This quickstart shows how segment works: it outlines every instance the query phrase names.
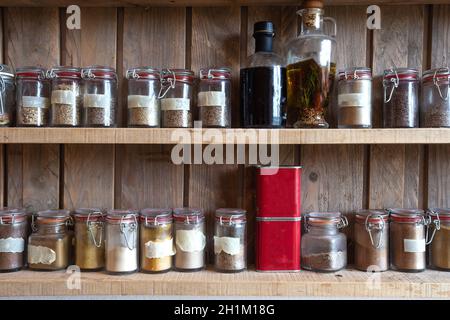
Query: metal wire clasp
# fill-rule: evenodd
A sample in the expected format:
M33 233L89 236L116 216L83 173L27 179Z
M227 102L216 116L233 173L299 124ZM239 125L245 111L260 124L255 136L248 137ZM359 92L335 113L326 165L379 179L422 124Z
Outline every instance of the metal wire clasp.
M130 250L134 250L135 249L137 224L137 220L135 215L133 215L134 221L134 222L127 224L123 222L124 216L121 217L120 224L120 231L123 235L128 249ZM130 244L127 233L127 225L129 225L128 230L129 228L129 232L133 234L133 239L132 246L130 246Z
M94 79L95 77L96 76L92 73L92 69L83 69L82 68L81 73L82 78L86 78L86 77L90 79Z
M91 214L101 214L101 212L89 212L88 217L86 223L91 239L96 247L99 248L102 246L103 237L103 233L104 223L102 222L94 221L90 221L90 218ZM96 239L93 233L93 227L95 226L97 230L97 233L100 233L99 240Z
M436 212L432 210L429 210L433 213L436 214L436 219L433 221L431 216L429 215L426 220L426 235L425 237L426 241L426 245L427 245L431 244L433 240L436 233L436 231L440 230L440 226L441 226L438 212ZM430 238L429 240L429 230L431 225L433 225L434 223L433 231Z
M163 69L160 74L160 78L161 86L160 90L158 94L158 99L163 99L170 89L174 89L176 84L176 77L175 72L169 69ZM173 76L165 78L164 76L168 74L170 74Z
M449 99L450 91L450 82L448 76L447 79L447 83L448 81L447 88L447 95L444 97L441 90L439 83L439 78L437 78L437 73L441 71L447 71L447 73L450 73L450 70L447 66L446 68L442 68L436 69L436 70L433 77L433 83L437 88L439 95L444 101L447 101Z
M346 216L342 216L336 226L337 226L338 229L341 229L347 226L348 226L348 220Z
M371 242L372 246L373 246L377 249L378 249L382 246L384 229L385 229L385 222L382 216L380 215L369 215L366 217L365 224L365 228L369 235ZM372 230L380 231L379 232L379 238L377 243L375 246L374 239L372 234ZM369 219L373 218L371 219L377 219L377 217L380 221L380 223L373 223L369 222Z
M393 95L394 89L398 88L399 82L399 78L396 67L391 69L395 74L395 79L393 76L387 83L384 79L383 81L384 91L384 102L387 103L391 101ZM389 83L393 83L389 96L389 97L386 101L386 91Z

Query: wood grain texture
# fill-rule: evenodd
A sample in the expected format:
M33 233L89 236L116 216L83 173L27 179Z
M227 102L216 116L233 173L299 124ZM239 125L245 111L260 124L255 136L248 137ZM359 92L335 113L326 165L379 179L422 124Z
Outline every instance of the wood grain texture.
M450 65L450 5L435 5L432 9L432 22L431 45L431 68L436 68L445 67Z
M8 205L20 205L35 210L59 207L59 145L28 145L24 144L8 149ZM5 26L5 62L15 68L26 65L34 65L48 67L59 64L60 51L59 44L59 16L57 8L8 8L4 10Z
M7 187L5 183L6 173L6 149L5 145L1 144L0 147L0 158L1 156L0 163L0 204L3 206L7 205L6 204L6 196L5 198L6 191L6 187ZM3 9L0 9L0 62L4 64L3 49L3 32L4 34L3 25Z
M428 151L428 202L428 208L449 208L450 206L450 145L445 145L429 146Z

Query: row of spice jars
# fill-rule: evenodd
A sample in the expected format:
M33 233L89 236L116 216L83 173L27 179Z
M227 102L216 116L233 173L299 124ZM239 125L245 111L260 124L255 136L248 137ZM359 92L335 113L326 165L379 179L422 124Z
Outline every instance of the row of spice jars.
M419 121L421 127L450 127L450 68L431 69L423 73L421 103L419 96L419 73L417 69L405 68L393 68L384 71L383 82L384 97L383 104L383 128L410 128L419 127ZM360 67L352 67L340 71L338 77L338 126L342 128L370 128L372 124L372 74L370 68Z
M192 127L193 115L193 93L194 75L192 71L184 69L165 69L161 70L149 67L129 68L126 76L128 80L128 127L151 127L184 128ZM231 119L231 69L224 67L219 68L208 68L200 69L199 76L200 81L198 86L197 105L199 109L199 119L204 127L230 127Z
M129 210L110 210L106 213L103 209L77 209L72 218L69 210L51 210L39 212L34 216L31 224L33 232L26 243L28 231L27 216L23 210L15 209L6 209L0 212L0 271L17 271L24 267L26 247L28 267L35 270L59 270L69 267L73 251L75 257L74 262L82 270L94 271L104 269L111 274L120 274L136 272L139 268L139 251L140 253L140 269L144 272L154 273L170 271L173 267L181 271L196 271L205 268L205 251L206 243L205 218L202 210L190 208L173 209L166 209L145 209L140 212ZM236 209L217 209L214 238L215 269L222 272L238 272L246 269L246 214L244 210ZM74 220L74 233L69 227Z

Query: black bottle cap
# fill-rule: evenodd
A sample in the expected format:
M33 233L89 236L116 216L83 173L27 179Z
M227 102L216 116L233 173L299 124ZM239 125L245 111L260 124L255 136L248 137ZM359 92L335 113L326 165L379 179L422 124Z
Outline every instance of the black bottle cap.
M274 36L274 27L272 22L270 21L259 21L254 24L254 32L253 36L255 36L258 34L268 34Z

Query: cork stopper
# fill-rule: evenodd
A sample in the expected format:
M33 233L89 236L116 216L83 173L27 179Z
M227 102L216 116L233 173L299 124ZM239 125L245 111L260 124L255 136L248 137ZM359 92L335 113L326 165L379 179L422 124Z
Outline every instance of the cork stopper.
M305 9L314 8L323 9L324 6L323 1L319 0L305 0L304 2L303 0L302 8Z

